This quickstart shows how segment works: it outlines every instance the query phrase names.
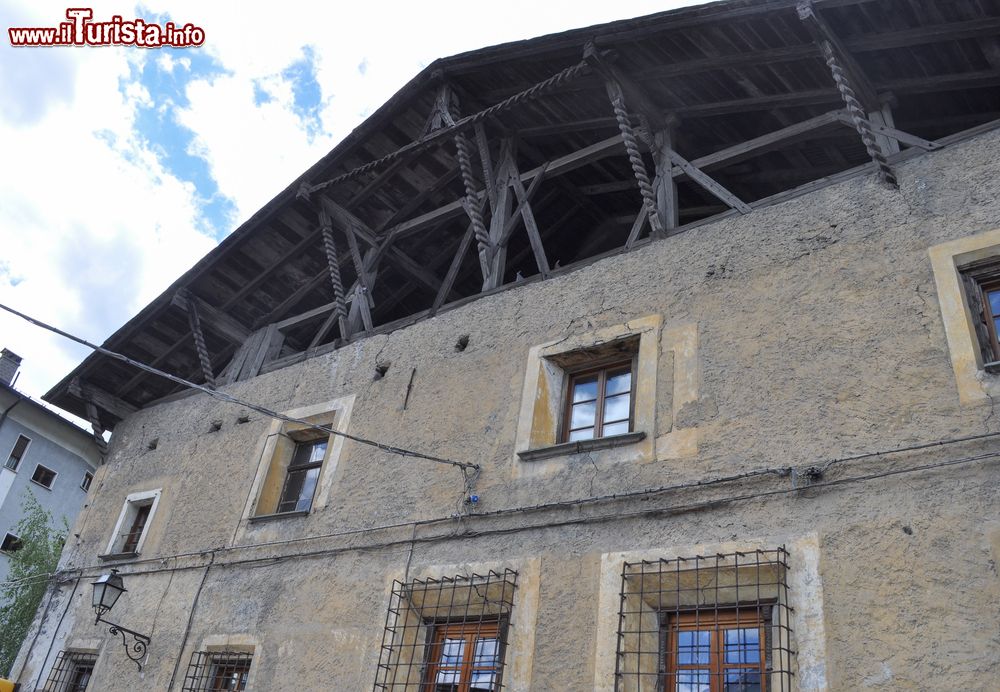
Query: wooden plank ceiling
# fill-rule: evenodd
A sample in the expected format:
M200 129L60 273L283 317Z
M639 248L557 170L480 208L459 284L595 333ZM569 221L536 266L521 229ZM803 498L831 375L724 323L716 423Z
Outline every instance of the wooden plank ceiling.
M891 160L915 148L934 149L936 140L1000 119L1000 0L815 0L732 0L493 47L435 61L341 143L236 231L105 343L106 347L185 378L220 386L288 363L519 281L541 279L598 255L666 238L717 214L744 213L801 186L857 168L892 184ZM177 393L176 384L93 354L47 394L45 399L108 430L127 413ZM468 123L465 118L520 94L514 101ZM522 93L562 72L565 78L536 93Z

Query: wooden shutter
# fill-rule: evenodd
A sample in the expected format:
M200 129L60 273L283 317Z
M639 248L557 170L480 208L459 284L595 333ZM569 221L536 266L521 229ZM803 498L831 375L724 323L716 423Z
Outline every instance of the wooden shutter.
M963 286L966 298L972 317L980 350L984 364L998 359L991 342L989 328L987 324L981 289L977 281L966 275L962 275Z

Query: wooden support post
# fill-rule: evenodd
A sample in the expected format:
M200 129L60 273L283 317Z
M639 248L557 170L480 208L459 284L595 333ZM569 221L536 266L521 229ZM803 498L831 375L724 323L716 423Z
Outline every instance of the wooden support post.
M871 113L878 112L880 120L884 120L878 95L859 66L815 8L811 0L802 0L797 6L798 17L806 24L820 50L854 125L870 157L877 167L880 180L889 188L898 189L897 177L886 159L886 151L873 131L869 118Z
M884 103L879 110L871 111L867 114L877 141L882 151L889 155L895 154L900 152L899 141L885 134L885 128L894 129L894 122L891 107L889 103Z
M187 315L202 373L205 384L210 388L214 389L216 385L210 358L202 329L198 308L190 293L185 289L181 289L178 293L186 304Z
M653 182L653 187L656 197L656 205L662 231L651 234L654 239L658 239L670 234L670 230L678 228L679 222L679 209L676 183L671 173L673 166L672 162L666 152L674 149L674 130L673 126L668 127L655 133L653 151L654 163L657 174Z

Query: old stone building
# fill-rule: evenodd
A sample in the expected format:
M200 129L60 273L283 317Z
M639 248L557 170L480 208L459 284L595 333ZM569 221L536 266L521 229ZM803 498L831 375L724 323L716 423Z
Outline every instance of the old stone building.
M1000 249L1000 4L992 1L733 0L486 49L437 61L172 286L50 392L47 399L114 431L107 456L15 671L25 688L119 690L996 690L1000 665L1000 542L997 392ZM149 637L147 649L93 621L91 582L115 567L128 590L104 618ZM199 390L140 369L112 352L197 383Z

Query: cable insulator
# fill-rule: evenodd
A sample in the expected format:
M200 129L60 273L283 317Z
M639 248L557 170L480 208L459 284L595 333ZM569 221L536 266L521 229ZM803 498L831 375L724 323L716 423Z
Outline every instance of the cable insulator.
M658 234L663 231L657 211L654 192L638 147L637 139L624 103L620 97L616 97L612 99L614 111L632 169L635 178L638 184L649 219L651 229L653 233Z
M882 183L892 189L898 189L898 181L885 155L872 130L871 125L863 108L848 80L845 72L838 60L832 47L827 42L823 42L821 47L824 54L826 63L829 68L856 130L860 136L869 156L877 164L879 177Z

